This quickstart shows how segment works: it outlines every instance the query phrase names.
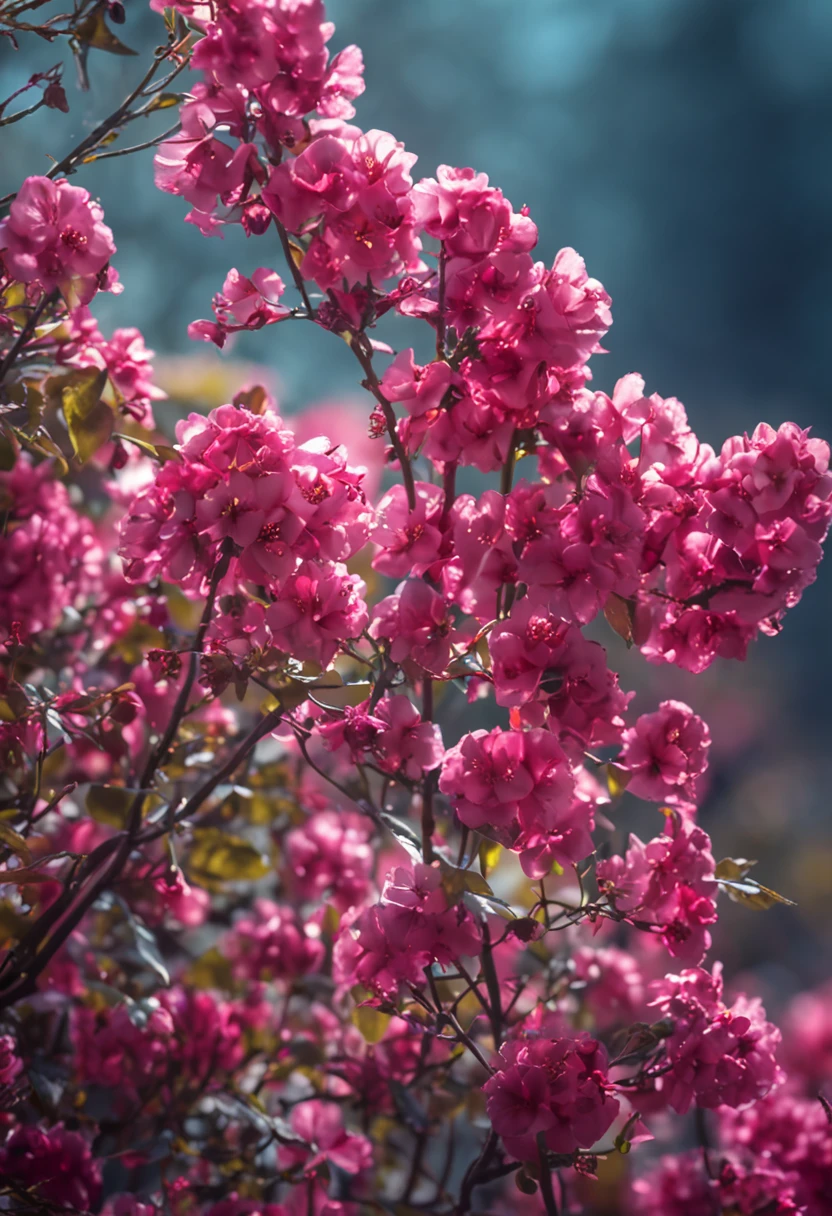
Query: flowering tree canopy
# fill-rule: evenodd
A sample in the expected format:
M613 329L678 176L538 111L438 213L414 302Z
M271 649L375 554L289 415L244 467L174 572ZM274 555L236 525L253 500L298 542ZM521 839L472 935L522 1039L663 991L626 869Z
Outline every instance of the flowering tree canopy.
M395 134L353 126L364 70L357 46L328 52L334 31L319 0L154 0L162 41L149 70L121 107L48 172L22 181L0 220L0 749L0 1208L33 1215L67 1210L111 1216L391 1216L625 1211L653 1216L822 1216L832 1210L830 1108L817 1089L832 1072L832 992L804 994L791 1009L784 1039L757 998L724 987L720 963L708 957L722 896L760 908L787 901L750 878L751 861L716 857L697 816L712 747L709 726L680 699L635 705L611 666L626 645L650 664L700 673L717 659L744 660L758 634L774 636L815 576L832 513L829 447L790 421L727 438L718 452L696 438L682 404L625 375L609 395L593 387L590 365L612 323L610 297L572 248L540 261L536 223L474 169L442 166L425 178ZM90 307L99 291L119 292L116 240L96 199L72 180L85 163L133 149L110 146L136 116L177 106L177 124L155 140L155 184L190 207L185 219L209 238L236 224L259 246L249 269L232 268L190 338L224 347L238 332L304 323L346 343L367 396L370 448L336 412L294 434L263 387L242 383L232 401L159 430L153 410L164 397L138 329L102 334ZM69 39L83 63L90 48L126 53L111 27L126 16L119 0L80 0L73 11L33 27L38 2L23 0L0 14L0 33ZM23 111L0 105L0 127L40 107L67 108L58 68L31 77ZM623 793L656 806L652 839L626 832ZM405 319L422 344L396 350L379 338Z

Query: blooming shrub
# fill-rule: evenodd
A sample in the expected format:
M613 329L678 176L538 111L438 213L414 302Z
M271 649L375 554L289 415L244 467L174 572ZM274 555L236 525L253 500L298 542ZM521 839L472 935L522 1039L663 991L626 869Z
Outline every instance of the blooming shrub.
M774 635L814 578L832 512L828 446L790 422L727 439L719 452L698 440L679 401L651 394L633 373L607 394L591 387L590 365L612 323L610 297L572 248L536 261L537 226L474 169L442 166L425 178L395 135L351 125L364 79L357 47L328 56L333 29L319 0L152 1L167 31L150 72L125 104L44 175L24 180L0 223L0 381L2 430L0 572L0 1207L25 1213L90 1212L110 1216L358 1216L363 1213L594 1212L594 1175L618 1179L620 1209L664 1216L819 1216L832 1210L830 1107L815 1096L832 1071L830 989L796 998L783 1042L758 997L724 993L720 963L708 960L721 892L759 908L784 900L748 876L752 862L716 856L698 817L712 741L703 719L679 699L636 705L611 665L626 643L652 664L700 673L718 658L743 659L759 634ZM303 322L346 341L365 390L373 470L349 456L337 409L317 435L312 411L296 437L263 387L244 384L231 402L157 430L152 354L134 327L103 336L89 307L99 290L118 290L115 241L97 201L67 178L102 155L134 117L177 105L177 128L154 139L157 186L191 206L186 218L209 237L236 223L265 247L256 269L232 269L191 337L224 346L238 332ZM84 1L42 29L79 47L126 51L111 29L124 8ZM665 816L647 843L611 820L626 792ZM423 345L394 352L373 333L403 317L422 325ZM640 1151L627 1175L607 1164L676 1126L683 1153ZM29 80L44 106L68 105L55 68ZM14 14L0 16L0 32L21 32Z

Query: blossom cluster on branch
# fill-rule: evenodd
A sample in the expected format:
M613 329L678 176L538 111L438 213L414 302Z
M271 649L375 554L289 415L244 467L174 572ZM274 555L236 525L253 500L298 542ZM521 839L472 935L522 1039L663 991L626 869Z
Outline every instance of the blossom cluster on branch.
M728 438L718 452L697 438L678 399L648 395L640 375L624 376L609 395L593 387L590 365L612 323L610 297L572 248L537 261L538 228L479 172L444 165L424 179L395 135L352 125L363 82L360 50L327 51L334 31L319 0L151 0L168 30L151 72L115 115L47 175L24 180L0 223L0 586L0 1207L29 1214L68 1210L115 1216L361 1216L371 1213L587 1213L616 1178L621 1209L661 1216L824 1216L832 1203L831 1107L816 1094L832 1076L832 992L823 989L794 1002L783 1038L756 997L727 988L710 952L720 893L759 908L789 902L750 878L750 861L720 860L696 815L706 787L711 732L682 700L635 706L610 665L626 644L652 663L700 673L718 658L743 660L757 635L774 635L815 576L832 513L829 446L791 422ZM232 269L190 337L223 346L239 332L306 322L347 342L368 401L371 464L350 458L351 424L330 412L324 434L300 440L262 387L244 384L231 403L179 417L173 437L156 428L153 356L134 327L104 337L90 308L98 291L119 291L114 238L98 202L67 178L134 117L179 102L177 128L154 140L156 185L190 204L187 220L210 237L237 223L281 268ZM624 831L631 798L658 806L652 839ZM107 3L92 10L89 43L102 49L124 9ZM402 317L422 324L423 345L396 351L381 339ZM150 82L159 67L197 74L173 101Z

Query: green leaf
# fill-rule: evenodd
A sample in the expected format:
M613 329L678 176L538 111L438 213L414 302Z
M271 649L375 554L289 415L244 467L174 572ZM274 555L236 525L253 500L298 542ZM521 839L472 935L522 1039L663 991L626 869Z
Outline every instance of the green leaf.
M13 434L26 448L40 455L55 459L55 473L58 478L64 477L69 471L69 466L63 453L53 439L42 428L34 437L15 427L9 427Z
M421 839L414 829L406 821L401 820L387 812L381 812L380 819L391 833L399 844L405 849L412 861L422 862Z
M778 904L795 907L795 903L747 876L752 867L757 864L755 860L724 858L716 865L715 876L720 887L732 900L758 910L767 910Z
M227 881L254 881L263 877L270 871L270 864L253 844L241 837L227 833L215 827L193 829L193 843L188 860L190 870L199 878Z
M112 410L101 399L108 377L107 369L89 368L70 374L68 383L64 382L61 388L61 404L74 451L81 463L85 463L111 438L114 419Z
M131 909L123 899L116 897L132 940L132 948L136 961L152 973L163 987L170 987L170 975L162 957L155 935Z
M167 445L157 445L138 437L119 432L114 432L112 438L133 444L152 458L162 463L172 460L181 462L182 458L179 452L174 448Z
M92 785L87 793L86 802L87 813L97 822L120 829L126 826L130 808L137 792L123 787L102 785Z

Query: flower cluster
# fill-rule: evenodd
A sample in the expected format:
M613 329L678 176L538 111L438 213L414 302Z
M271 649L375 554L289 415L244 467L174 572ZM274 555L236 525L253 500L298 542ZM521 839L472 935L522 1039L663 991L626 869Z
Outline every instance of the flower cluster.
M0 472L0 495L5 523L0 540L0 577L4 590L0 607L0 637L21 636L56 627L65 608L78 608L97 585L103 560L102 549L90 520L75 510L65 486L54 479L47 464L34 465L22 454L13 470Z
M342 641L359 635L367 622L363 580L350 576L343 561L360 548L367 536L371 515L361 490L361 471L349 468L343 451L324 440L295 448L292 436L270 410L258 415L245 408L225 405L204 418L194 414L177 426L181 457L162 466L153 483L136 497L121 529L121 550L128 579L142 583L160 575L195 594L204 593L214 577L231 594L215 625L216 646L268 647L328 666ZM269 603L242 594L250 585L267 589Z
M325 19L323 0L298 0L290 5L279 0L263 0L254 5L237 0L217 11L201 5L207 19L204 36L196 46L191 65L204 73L204 79L190 89L191 97L180 110L181 132L161 146L156 156L156 184L163 190L183 197L193 206L188 219L208 235L224 222L241 222L249 233L263 232L271 217L256 187L265 185L266 175L251 137L255 131L272 157L279 159L283 149L297 148L308 139L306 116L315 113L340 127L354 112L350 102L363 91L363 62L358 47L348 47L330 61L326 46L334 28ZM194 5L181 2L175 6L190 16ZM233 148L219 136L220 132L238 143Z
M700 1153L690 1153L677 1157L666 1156L655 1171L634 1183L631 1210L633 1214L644 1213L648 1216L696 1216L718 1211L729 1211L740 1216L801 1216L807 1210L796 1203L793 1177L767 1165L757 1164L752 1170L730 1157L721 1159L715 1176L711 1177L704 1171Z
M139 92L49 173L23 182L0 225L0 586L0 1209L121 1216L358 1216L366 1211L581 1213L600 1155L622 1154L696 1107L700 1151L605 1171L603 1209L684 1216L825 1216L832 1208L832 1153L824 1091L832 1079L832 989L802 995L786 1010L782 1040L757 997L724 997L721 965L709 959L720 890L757 908L787 901L749 878L750 861L714 858L724 824L697 818L721 739L672 690L673 670L639 683L640 713L614 670L616 649L695 673L775 632L814 577L832 513L828 446L790 422L728 439L718 452L698 440L678 399L649 395L636 374L601 392L590 368L612 323L609 295L572 248L536 261L537 225L479 171L444 165L424 179L396 135L351 124L364 79L357 47L328 55L333 30L320 0L152 0L168 37ZM235 334L291 322L324 344L340 336L368 394L366 409L333 401L285 425L269 392L252 382L210 412L194 395L172 438L156 428L153 405L163 397L140 331L124 325L105 337L88 306L99 289L116 290L112 235L90 194L67 180L135 118L180 101L178 132L157 140L156 184L190 203L189 220L208 236L233 223L269 247L253 270L232 268L191 336L225 346ZM74 45L112 48L123 6L115 0L66 15ZM664 828L646 843L633 831L638 799L660 804ZM380 320L414 334L394 350L377 336ZM197 73L180 99L161 91L188 66ZM668 956L689 969L665 976Z
M712 942L706 927L717 921L715 868L710 839L703 830L677 813L669 816L662 835L645 844L636 835L631 835L626 854L598 861L596 871L599 888L607 896L617 912L630 921L657 928L670 955L695 964L700 962Z
M118 281L115 272L109 269L109 259L115 251L112 232L103 221L103 211L84 188L70 185L65 179L51 180L44 177L30 177L25 180L12 203L8 218L0 222L0 254L8 274L20 282L37 286L46 294L58 289L69 303L86 305L99 289L112 290Z
M422 982L424 968L434 963L444 966L459 958L478 955L482 939L480 926L462 903L454 903L443 884L441 869L417 863L411 870L400 866L386 877L379 903L365 908L351 924L347 924L336 942L335 977L342 983L359 983L382 997L393 999L402 985Z
M440 789L450 798L461 822L509 845L520 854L523 867L531 877L539 877L551 870L553 861L563 865L580 860L591 851L591 832L593 825L593 803L580 796L569 760L552 733L542 729L509 732L496 728L492 732L477 731L463 737L460 743L447 752L439 783Z
M572 1154L578 1148L588 1149L599 1142L615 1120L619 1107L607 1077L607 1063L605 1049L587 1034L566 1031L545 1023L513 1039L501 1049L495 1073L484 1086L489 1117L496 1132L501 1136L509 1154L518 1160L537 1161L539 1154L537 1138L540 1134L547 1149L559 1154Z
M673 1029L666 1046L670 1071L659 1080L669 1105L679 1113L684 1113L692 1103L711 1109L723 1106L738 1107L763 1097L784 1078L775 1058L781 1033L767 1020L759 999L740 996L729 1009L724 1004L720 964L715 964L712 973L699 968L654 982L652 1005L671 1021Z

